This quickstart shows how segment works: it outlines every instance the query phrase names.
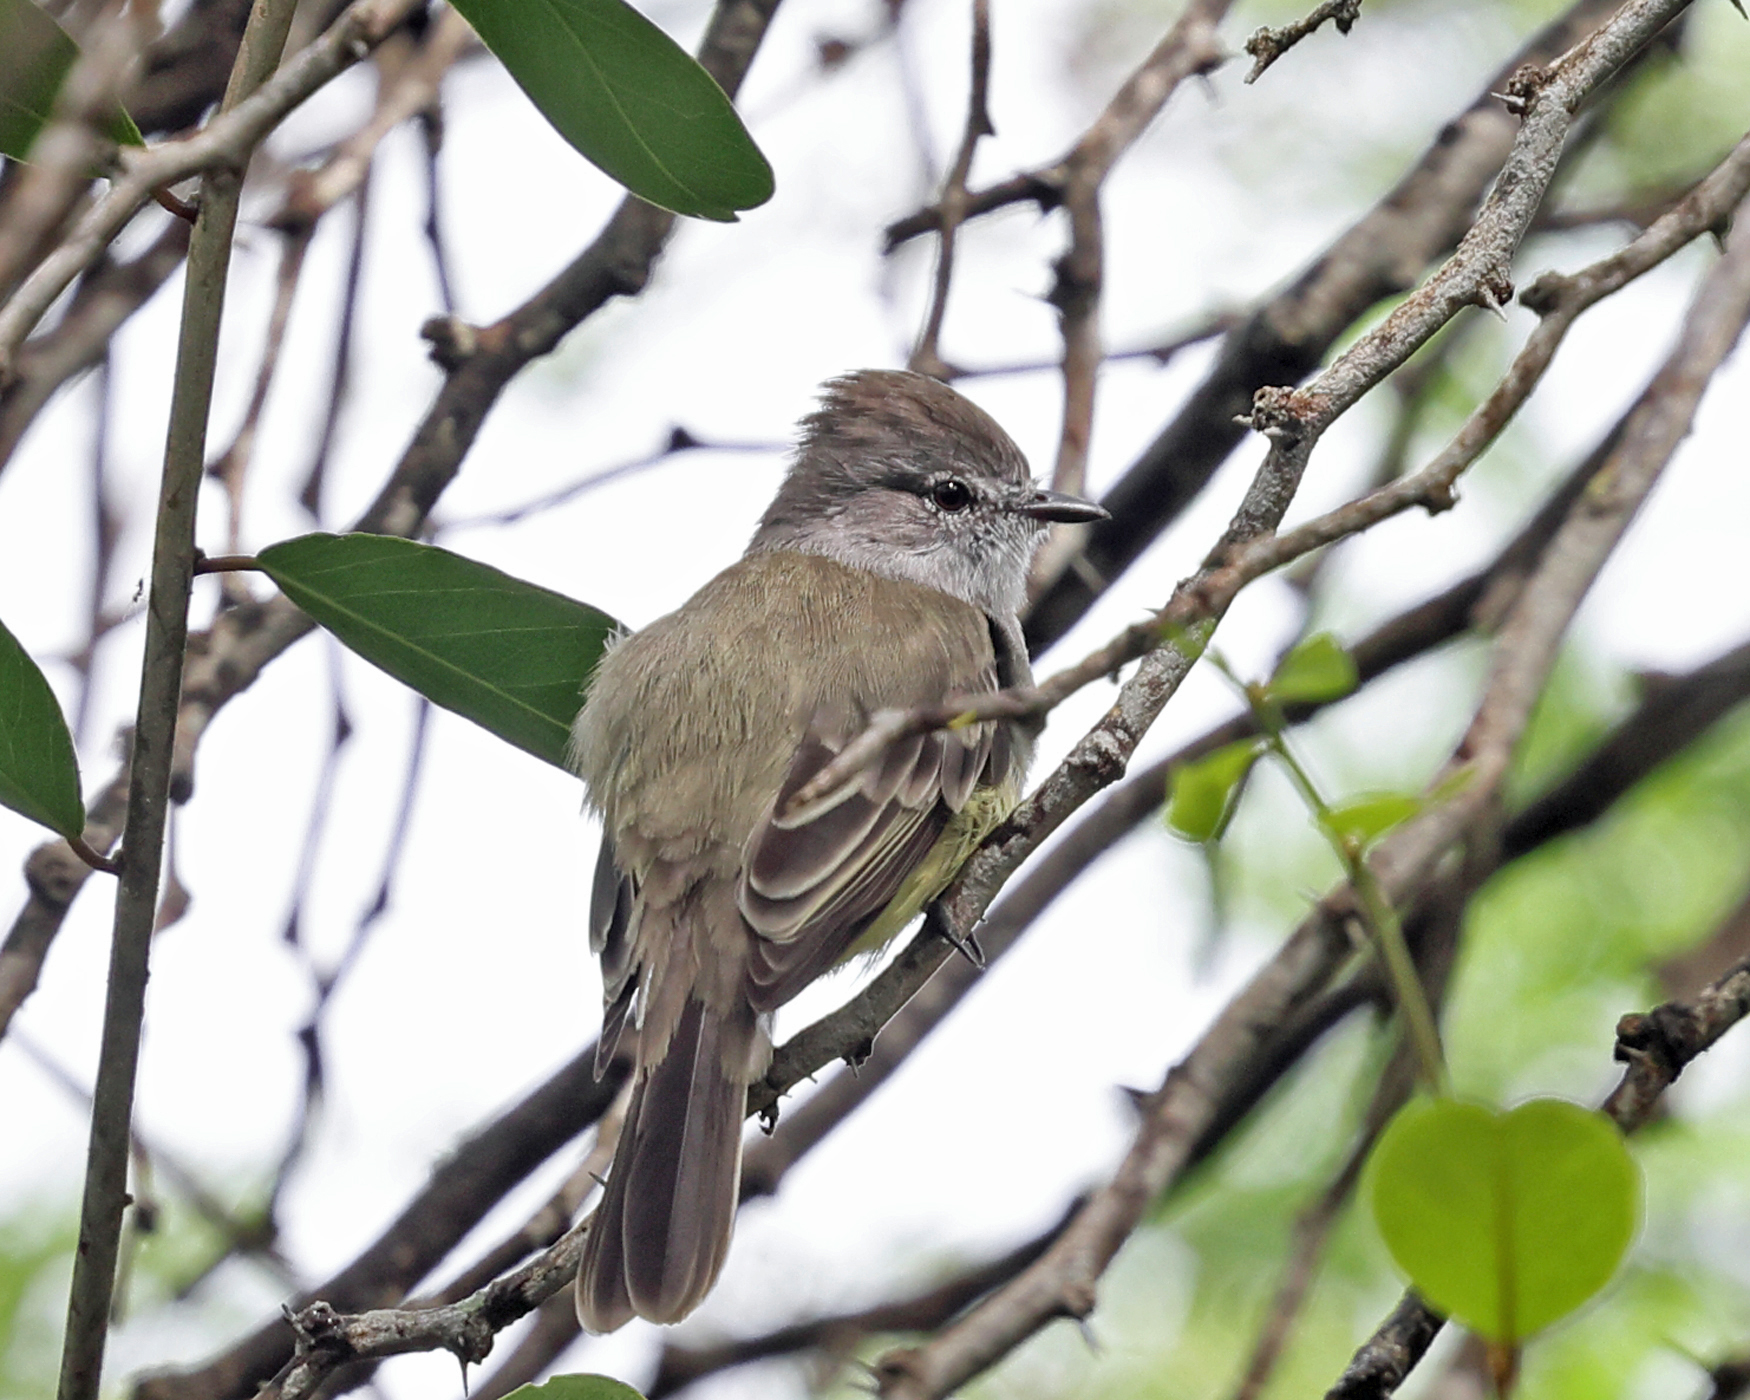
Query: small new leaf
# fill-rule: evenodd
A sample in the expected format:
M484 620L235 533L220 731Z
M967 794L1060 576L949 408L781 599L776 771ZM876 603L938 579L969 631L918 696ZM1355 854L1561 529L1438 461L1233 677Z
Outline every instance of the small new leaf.
M1201 843L1219 838L1232 814L1242 782L1264 750L1263 740L1248 739L1232 743L1194 762L1184 764L1175 771L1166 817L1169 828L1186 839Z
M56 21L30 0L0 0L0 155L24 161L38 135L51 116L60 87L78 56L78 48ZM105 133L119 144L143 145L143 138L130 116L118 105L105 125Z
M1558 1099L1534 1099L1507 1113L1450 1099L1422 1099L1405 1106L1383 1134L1370 1165L1373 1215L1394 1258L1424 1298L1492 1342L1511 1347L1571 1312L1599 1292L1614 1274L1636 1230L1641 1192L1639 1171L1614 1124L1600 1114Z
M439 705L476 722L508 742L562 768L571 723L580 707L583 691L616 624L607 615L574 600L437 547L387 536L314 534L262 550L257 561L289 598L352 650Z
M552 1377L539 1385L527 1384L510 1393L505 1400L644 1400L639 1392L619 1381L597 1375L573 1374Z
M1267 687L1270 698L1279 703L1326 703L1343 697L1355 689L1359 679L1354 661L1330 633L1322 632L1306 639L1291 650L1278 666Z
M763 204L774 191L773 173L722 90L700 64L623 0L456 0L456 7L556 131L582 155L637 196L673 212L721 221L735 221L737 211Z
M43 674L5 626L0 623L0 804L70 839L83 835L85 819L73 742L51 688Z
M1362 794L1332 806L1323 819L1326 829L1342 843L1364 848L1393 828L1422 810L1423 804L1419 797L1401 793L1383 792Z

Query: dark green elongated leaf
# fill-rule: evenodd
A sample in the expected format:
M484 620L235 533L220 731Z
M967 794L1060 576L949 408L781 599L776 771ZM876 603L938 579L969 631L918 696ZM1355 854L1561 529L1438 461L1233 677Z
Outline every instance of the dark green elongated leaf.
M639 1392L621 1382L597 1375L573 1374L552 1377L539 1385L527 1384L510 1393L505 1400L644 1400Z
M59 24L31 0L0 0L0 154L22 161L49 117L61 85L78 54L77 47ZM119 106L105 127L108 135L121 144L143 145L143 138L133 120Z
M1534 1099L1505 1114L1474 1103L1423 1099L1406 1106L1383 1133L1370 1167L1373 1214L1393 1256L1427 1300L1493 1342L1514 1345L1569 1313L1601 1290L1616 1270L1636 1230L1641 1192L1639 1171L1614 1124L1597 1112L1557 1099Z
M1237 789L1263 750L1262 740L1246 739L1225 746L1197 761L1183 765L1175 771L1166 817L1169 828L1191 841L1204 842L1216 839L1224 829L1234 804Z
M83 835L85 818L72 739L47 679L5 626L0 623L0 803L70 839Z
M1423 809L1422 799L1415 795L1390 792L1377 792L1357 795L1331 807L1324 820L1326 827L1341 840L1352 841L1365 846Z
M1350 693L1358 684L1358 674L1352 658L1329 632L1321 632L1301 642L1285 656L1268 684L1269 695L1280 703L1303 702L1315 703L1332 701Z
M532 755L562 767L570 725L581 704L583 690L616 623L596 609L443 549L393 537L313 534L271 546L258 556L262 567L291 600L355 652L441 706L464 716Z
M763 204L773 192L773 172L719 86L692 57L623 0L457 0L455 5L555 129L581 154L637 196L676 213L733 222L737 211Z

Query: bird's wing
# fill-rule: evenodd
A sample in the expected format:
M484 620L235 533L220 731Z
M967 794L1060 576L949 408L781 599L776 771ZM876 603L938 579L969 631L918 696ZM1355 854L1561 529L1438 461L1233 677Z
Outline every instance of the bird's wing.
M603 832L594 878L589 919L590 947L601 963L604 995L603 1027L596 1046L595 1073L599 1080L616 1054L632 1008L637 984L632 924L636 891L632 878L619 870L612 839Z
M1006 778L1008 745L1005 725L987 723L904 738L893 743L879 761L821 800L790 813L791 799L864 730L864 713L824 708L812 717L776 797L748 840L738 901L743 915L756 934L748 967L749 994L760 1011L776 1007L845 956L871 921L883 910L979 785ZM973 695L997 688L995 663L955 693Z

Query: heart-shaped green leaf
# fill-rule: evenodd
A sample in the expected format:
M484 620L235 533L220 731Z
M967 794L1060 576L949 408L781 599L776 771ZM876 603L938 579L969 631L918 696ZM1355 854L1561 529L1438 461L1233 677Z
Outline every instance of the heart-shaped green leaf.
M1265 748L1260 739L1246 739L1224 746L1201 759L1181 766L1174 772L1173 785L1165 819L1170 829L1190 840L1201 843L1216 839L1223 832L1236 802L1239 786Z
M0 154L23 161L44 124L49 120L57 94L78 53L76 45L55 20L30 0L0 0ZM144 140L130 116L118 106L106 126L106 133L120 144L142 145Z
M83 835L85 817L72 738L46 678L10 632L0 623L0 803L70 839Z
M1364 847L1394 827L1418 813L1423 807L1422 799L1413 795L1389 792L1377 792L1358 795L1330 807L1323 820L1327 829L1340 840Z
M1635 1232L1641 1195L1639 1171L1614 1124L1600 1114L1558 1099L1535 1099L1504 1114L1478 1104L1425 1099L1408 1104L1390 1124L1373 1154L1371 1195L1376 1222L1394 1258L1427 1300L1493 1342L1514 1345L1569 1313L1600 1291L1616 1270Z
M560 135L589 160L637 196L676 213L733 222L737 211L763 204L773 193L773 173L720 87L693 58L623 0L456 0L456 7Z
M472 720L525 751L563 768L570 726L581 704L582 692L616 623L596 609L437 547L388 536L314 534L274 545L259 554L260 565L289 598L351 649L439 705Z
M1358 682L1358 673L1353 659L1329 632L1320 632L1302 641L1285 656L1268 683L1268 694L1279 703L1322 703L1339 699L1354 690Z
M572 1374L552 1377L539 1385L527 1384L510 1393L505 1400L642 1400L640 1393L621 1382L597 1375Z

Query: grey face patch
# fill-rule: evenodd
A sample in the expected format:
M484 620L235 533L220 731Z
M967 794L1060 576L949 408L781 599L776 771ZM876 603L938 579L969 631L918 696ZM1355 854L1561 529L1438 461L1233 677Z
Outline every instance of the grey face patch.
M1022 509L1038 495L1025 458L1004 430L982 410L936 380L900 371L865 371L830 382L818 410L806 419L793 465L750 545L750 553L783 548L821 554L879 574L922 584L975 604L994 617L1015 614L1024 595L1026 571L1046 524Z

